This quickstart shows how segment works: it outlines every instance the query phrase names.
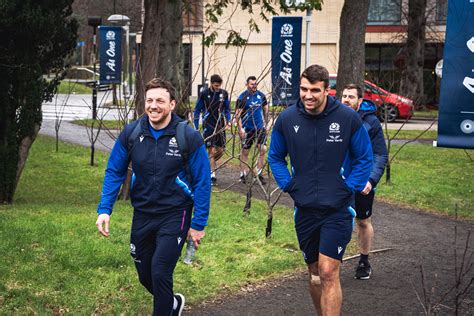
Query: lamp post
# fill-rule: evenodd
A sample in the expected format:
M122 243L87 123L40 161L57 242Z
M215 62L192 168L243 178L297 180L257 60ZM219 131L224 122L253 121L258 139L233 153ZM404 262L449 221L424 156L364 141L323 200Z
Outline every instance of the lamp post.
M92 117L94 121L97 117L97 90L96 67L96 62L97 58L96 51L96 42L97 44L96 35L96 31L98 26L102 23L102 19L101 16L89 16L88 19L88 25L93 27L93 79L92 102Z
M125 72L129 73L129 65L130 61L129 60L130 54L129 50L130 44L130 18L127 16L119 14L114 14L109 16L107 20L112 23L116 24L120 23L125 25L122 26L125 31L126 35L126 47L125 52L126 54L123 59L125 66L121 69L125 69L124 70L123 89L124 97L127 97L127 91L126 87L127 85L126 80L127 76L129 81L128 83L130 95L131 93L131 78L130 74L126 75Z

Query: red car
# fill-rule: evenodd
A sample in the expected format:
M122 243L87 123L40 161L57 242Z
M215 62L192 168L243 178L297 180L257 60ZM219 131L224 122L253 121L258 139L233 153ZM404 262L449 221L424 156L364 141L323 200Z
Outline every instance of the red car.
M407 98L387 91L369 81L365 80L365 88L364 99L372 100L378 107L378 111L377 115L382 122L385 118L385 112L387 112L387 121L392 122L398 119L409 119L412 117L414 110L413 101ZM329 84L330 88L329 95L336 96L336 76L331 75Z

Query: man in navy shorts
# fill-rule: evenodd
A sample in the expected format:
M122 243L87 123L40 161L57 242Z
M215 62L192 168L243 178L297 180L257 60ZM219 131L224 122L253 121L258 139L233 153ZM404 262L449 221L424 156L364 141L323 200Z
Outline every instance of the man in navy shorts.
M355 278L363 280L369 279L372 273L372 268L368 259L369 254L373 240L374 230L371 222L371 218L376 186L383 174L385 166L388 160L388 154L384 138L382 127L376 115L376 105L369 100L364 100L362 88L354 84L349 84L344 87L341 101L355 110L362 119L370 137L374 161L371 173L365 187L362 191L355 194L355 209L357 214L356 219L358 230L358 239L360 254L360 260L356 269Z
M227 90L222 89L223 80L219 75L215 74L210 77L211 84L210 87L203 90L200 94L197 101L194 112L194 124L196 129L199 129L199 123L201 112L204 112L202 119L203 124L203 137L206 145L212 170L211 177L211 185L217 185L217 180L215 172L217 168L217 162L222 156L224 152L226 141L226 127L230 120L230 103Z
M268 159L275 179L279 187L293 198L295 205L295 227L300 247L309 271L309 290L316 310L319 315L340 315L342 300L342 291L339 278L340 266L345 249L351 238L353 218L355 213L350 206L354 193L363 190L368 180L372 164L372 154L369 137L361 119L357 114L334 98L329 96L329 74L326 68L318 65L312 65L303 72L300 79L300 99L280 114L273 129ZM286 158L289 154L291 165L291 175L288 169Z
M247 90L241 93L236 102L236 119L238 126L239 135L242 141L242 149L240 153L241 168L240 177L240 181L245 183L246 179L250 172L248 164L248 158L251 147L255 141L258 149L257 162L257 174L260 181L264 186L266 183L262 173L265 162L266 148L266 139L267 135L266 128L266 123L268 120L268 103L266 97L261 91L257 90L257 78L254 76L249 76L246 82Z

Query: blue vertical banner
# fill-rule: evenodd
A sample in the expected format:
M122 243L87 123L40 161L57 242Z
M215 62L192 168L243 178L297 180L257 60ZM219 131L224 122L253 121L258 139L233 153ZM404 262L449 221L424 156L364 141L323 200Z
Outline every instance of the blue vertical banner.
M122 27L116 26L99 26L99 44L100 72L100 76L99 80L100 84L121 83L122 53Z
M302 17L272 17L272 100L273 105L288 105L296 102L299 98L299 86L300 76L301 54Z
M441 86L439 112L438 133L437 146L442 147L461 148L474 149L474 0L450 0L448 3L448 10Z

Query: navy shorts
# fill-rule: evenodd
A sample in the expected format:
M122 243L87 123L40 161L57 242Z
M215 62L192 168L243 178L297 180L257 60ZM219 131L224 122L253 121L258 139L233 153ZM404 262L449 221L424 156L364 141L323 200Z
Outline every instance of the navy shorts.
M355 216L359 219L366 219L370 217L371 217L372 213L373 204L375 193L373 189L368 195L364 195L360 193L356 193L355 196L355 210L357 215Z
M224 127L215 129L215 128L208 126L209 127L205 127L203 135L204 141L207 148L212 147L220 147L224 148L226 143L226 133Z
M296 207L294 216L295 222L295 227L300 248L303 254L305 261L308 265L317 261L320 253L337 260L342 260L347 244L350 242L353 228L353 215L347 207L336 212L327 211L325 213L318 210L298 210Z
M245 139L242 140L242 148L245 149L250 149L256 138L257 140L257 144L260 145L265 144L266 140L266 135L267 137L266 131L263 127L262 129L258 129L246 130L244 131L246 132Z

